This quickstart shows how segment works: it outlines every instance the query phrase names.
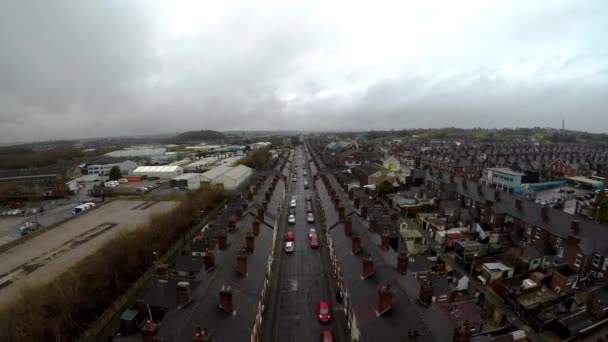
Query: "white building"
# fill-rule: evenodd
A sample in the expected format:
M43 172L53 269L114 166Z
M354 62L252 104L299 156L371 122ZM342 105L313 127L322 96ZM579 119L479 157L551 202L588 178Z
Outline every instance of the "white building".
M250 146L251 149L254 150L266 147L268 147L272 144L269 142L255 142L257 143L252 143Z
M165 165L167 166L140 166L134 170L133 175L138 176L142 176L163 178L167 179L168 178L173 178L179 176L183 174L183 168L179 166L171 166Z
M192 190L200 188L201 184L201 179L200 174L194 173L186 173L171 179L171 186L174 187L186 188Z
M89 175L93 175L106 176L110 174L111 169L115 166L119 167L122 175L132 175L133 171L138 167L137 163L127 160L121 163L105 164L95 164L87 166L87 172Z
M105 154L106 156L117 157L146 157L163 156L167 150L166 148L133 148L129 149L126 149L114 151Z
M231 167L226 165L221 165L211 170L201 174L201 183L206 183L215 185L222 184L225 190L235 190L253 173L252 169L243 165L239 165L235 167Z

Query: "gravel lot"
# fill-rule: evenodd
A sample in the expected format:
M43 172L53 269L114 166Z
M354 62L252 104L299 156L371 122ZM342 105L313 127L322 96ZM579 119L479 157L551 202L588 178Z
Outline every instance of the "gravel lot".
M54 277L75 264L81 259L93 253L104 243L120 232L132 230L142 223L153 214L167 211L176 206L177 202L156 202L116 200L101 207L94 209L47 232L31 239L3 253L0 259L0 306L15 297L23 286L27 284L35 285L50 281Z

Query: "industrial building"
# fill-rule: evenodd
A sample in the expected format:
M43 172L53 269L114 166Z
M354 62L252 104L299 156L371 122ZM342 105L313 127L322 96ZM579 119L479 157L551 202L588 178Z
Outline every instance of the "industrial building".
M183 168L179 166L172 166L166 165L168 166L140 166L134 170L133 175L138 176L142 176L163 178L167 179L168 178L174 178L183 174Z
M222 184L225 191L226 190L235 190L253 173L252 169L243 165L239 165L235 167L231 167L226 165L222 165L200 175L201 179L201 183L217 185Z
M164 156L165 152L167 152L167 148L129 148L131 149L126 149L114 151L105 154L106 156L115 157L149 157Z
M93 175L106 176L110 174L111 169L115 166L119 166L122 175L131 175L138 165L137 163L130 160L127 160L121 163L101 164L94 164L86 166L86 170L88 175Z
M201 181L200 174L194 173L188 173L172 178L170 182L171 187L175 187L184 188L190 190L198 189L201 185Z

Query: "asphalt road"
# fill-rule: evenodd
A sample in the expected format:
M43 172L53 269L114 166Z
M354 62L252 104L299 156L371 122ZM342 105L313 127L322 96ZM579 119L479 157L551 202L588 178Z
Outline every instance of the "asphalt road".
M312 177L307 163L307 177L310 188L305 190L302 164L305 159L304 147L297 147L293 165L298 165L297 182L292 181L293 174L289 179L290 187L284 205L288 206L292 196L295 196L297 202L296 213L296 225L287 224L286 217L281 218L278 235L281 239L275 251L275 262L277 269L273 271L274 278L270 286L270 295L262 326L262 341L314 341L319 339L321 331L326 330L333 331L337 340L341 341L345 330L342 312L338 309L335 303L335 294L330 287L331 271L325 233L321 230L317 229L320 239L320 247L316 249L311 248L309 243L308 232L313 225L306 221L306 196L313 197L312 184ZM320 301L328 301L333 318L327 323L320 323L317 318L317 306ZM295 251L291 254L285 254L284 249L284 236L287 231L295 231Z

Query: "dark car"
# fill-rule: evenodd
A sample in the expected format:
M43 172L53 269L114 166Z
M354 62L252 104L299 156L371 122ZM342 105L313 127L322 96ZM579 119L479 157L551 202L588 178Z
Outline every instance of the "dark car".
M570 194L574 194L575 192L575 190L569 189L565 191L567 192L565 193Z

